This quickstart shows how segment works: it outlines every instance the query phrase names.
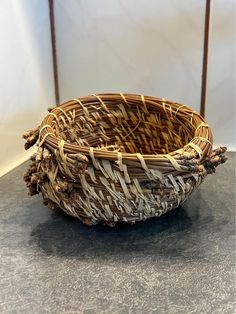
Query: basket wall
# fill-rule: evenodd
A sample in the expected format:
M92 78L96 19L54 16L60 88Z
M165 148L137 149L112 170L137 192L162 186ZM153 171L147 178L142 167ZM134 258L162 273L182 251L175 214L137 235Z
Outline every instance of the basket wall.
M45 203L52 208L58 207L70 215L78 218L87 224L96 224L101 222L111 226L120 221L133 223L153 217L159 216L170 210L179 206L199 185L203 181L207 174L215 172L215 167L226 160L224 153L227 148L221 147L216 150L212 150L213 140L211 130L204 120L198 113L194 112L186 106L162 99L140 95L120 94L103 94L77 98L51 110L37 129L25 133L26 149L38 142L38 150L36 155L32 156L32 163L25 175L25 180L31 194L42 192Z

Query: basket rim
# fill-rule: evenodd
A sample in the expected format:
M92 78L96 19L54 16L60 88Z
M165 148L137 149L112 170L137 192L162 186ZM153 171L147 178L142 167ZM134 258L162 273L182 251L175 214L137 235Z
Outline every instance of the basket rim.
M100 93L76 98L63 103L58 106L53 108L43 120L40 126L39 139L39 147L44 143L48 148L58 149L59 145L63 143L63 147L64 153L71 154L81 153L87 156L91 156L91 150L94 157L115 161L117 158L118 152L102 150L98 148L83 146L76 144L72 144L57 137L51 131L51 123L60 115L69 111L68 106L72 106L80 104L86 105L86 101L97 101L97 99L105 102L108 98L110 101L115 100L123 101L123 104L126 105L124 99L127 101L134 100L139 101L141 106L144 101L148 104L155 105L155 102L162 105L166 113L167 111L175 117L184 111L190 118L189 122L195 128L194 135L191 141L182 147L167 154L142 154L142 159L149 161L154 161L160 158L168 158L168 155L178 157L188 150L188 154L197 155L200 160L206 156L212 151L213 139L211 129L202 116L197 112L188 107L187 105L161 98L150 96L145 96L136 94L116 93ZM132 153L122 152L122 160L137 160L137 153Z

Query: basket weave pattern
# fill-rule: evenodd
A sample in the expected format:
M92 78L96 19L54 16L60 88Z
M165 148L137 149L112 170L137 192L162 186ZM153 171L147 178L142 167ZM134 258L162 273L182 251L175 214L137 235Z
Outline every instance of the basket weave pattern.
M199 185L208 174L214 172L216 166L226 161L225 153L226 147L212 149L213 140L211 129L200 115L186 106L162 99L153 97L120 93L93 95L72 100L50 110L39 127L34 130L26 132L23 136L26 140L25 146L26 150L37 142L38 146L37 153L31 157L32 162L24 177L31 195L41 192L45 202L51 208L59 207L72 216L77 217L86 224L96 224L101 222L111 226L119 221L123 221L132 223L152 217L158 216L180 205Z

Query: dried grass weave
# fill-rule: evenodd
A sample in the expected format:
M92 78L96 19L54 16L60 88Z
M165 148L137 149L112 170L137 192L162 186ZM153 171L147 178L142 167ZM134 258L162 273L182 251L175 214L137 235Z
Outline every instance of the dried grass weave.
M213 150L213 139L210 127L200 115L186 106L163 99L148 96L119 93L92 95L71 100L57 107L51 109L38 128L27 132L22 136L26 139L25 148L27 149L36 143L38 144L37 153L31 157L32 162L24 177L31 195L41 192L43 196L45 204L52 208L60 208L70 215L78 218L85 223L91 225L101 222L111 226L120 221L132 223L152 217L157 217L178 206L194 191L208 174L215 172L215 167L226 161L225 152L227 148L223 147Z

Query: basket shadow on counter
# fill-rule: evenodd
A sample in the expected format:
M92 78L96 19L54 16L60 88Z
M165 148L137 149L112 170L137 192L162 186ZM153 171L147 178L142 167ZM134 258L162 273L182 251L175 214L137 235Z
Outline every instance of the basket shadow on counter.
M197 201L197 194L196 192L191 208L179 207L158 218L154 218L143 222L136 223L135 225L119 224L112 228L102 226L98 225L91 227L84 225L79 221L60 212L51 214L50 218L44 223L39 224L32 230L30 244L35 245L48 255L69 256L81 259L98 258L105 259L119 256L119 258L125 257L148 256L186 257L199 258L202 254L199 244L199 229L205 228L205 224L211 224L212 218L210 209L206 208L208 204L205 204L204 213L207 209L207 217L199 217L200 206Z

